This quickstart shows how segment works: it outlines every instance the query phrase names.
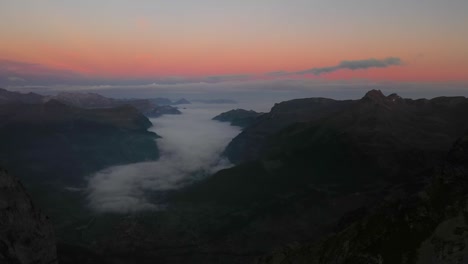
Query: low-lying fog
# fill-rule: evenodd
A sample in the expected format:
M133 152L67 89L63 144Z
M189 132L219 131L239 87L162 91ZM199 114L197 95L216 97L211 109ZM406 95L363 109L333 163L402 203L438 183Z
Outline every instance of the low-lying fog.
M151 120L154 126L150 129L163 137L156 140L160 149L160 160L152 162L145 162L108 168L91 176L88 188L91 207L97 211L122 212L157 209L161 206L149 200L147 194L156 191L165 191L178 188L193 181L198 176L211 174L220 169L230 166L229 162L221 157L221 153L233 137L240 133L240 129L229 124L211 120L215 115L239 107L238 105L191 104L180 106L181 115L167 115Z

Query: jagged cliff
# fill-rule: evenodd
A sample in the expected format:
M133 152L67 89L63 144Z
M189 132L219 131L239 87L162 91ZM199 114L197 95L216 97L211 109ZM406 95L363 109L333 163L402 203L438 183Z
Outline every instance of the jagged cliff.
M57 263L57 259L55 241L53 229L47 217L37 209L22 185L18 179L9 174L5 170L0 168L0 263L5 264L52 264Z

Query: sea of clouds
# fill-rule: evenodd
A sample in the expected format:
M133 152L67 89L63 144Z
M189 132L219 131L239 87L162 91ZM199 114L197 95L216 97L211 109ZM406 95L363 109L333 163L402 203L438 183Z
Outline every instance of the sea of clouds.
M209 175L221 169L232 166L221 154L230 140L240 133L240 129L229 124L211 120L215 116L220 113L236 107L235 105L192 104L183 106L181 115L167 115L151 120L154 126L150 129L163 137L157 140L161 156L159 160L112 167L96 173L90 177L88 187L90 205L94 210L104 212L131 212L145 210L159 210L162 205L148 198L151 193L161 192L179 188L196 180L194 175Z

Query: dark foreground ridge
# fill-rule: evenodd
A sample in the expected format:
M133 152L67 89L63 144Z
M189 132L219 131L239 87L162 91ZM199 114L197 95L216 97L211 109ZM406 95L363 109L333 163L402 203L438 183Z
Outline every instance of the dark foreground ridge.
M53 264L58 263L57 260L55 240L53 229L48 218L37 209L26 192L19 180L11 175L5 170L0 168L0 263L5 264Z
M449 153L444 164L438 168L428 177L429 183L419 192L412 193L397 199L387 201L363 215L359 220L349 223L348 227L337 233L333 233L316 243L308 244L297 244L279 249L273 253L258 260L257 264L292 263L324 264L365 263L371 264L388 263L434 263L443 264L468 262L468 217L467 213L468 183L468 134L457 141Z

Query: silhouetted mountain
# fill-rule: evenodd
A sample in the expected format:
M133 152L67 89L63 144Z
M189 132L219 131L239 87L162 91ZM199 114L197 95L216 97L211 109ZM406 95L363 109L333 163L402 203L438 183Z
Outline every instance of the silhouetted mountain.
M44 99L44 97L38 94L33 93L29 93L25 94L23 93L13 92L0 88L0 104L15 103L21 103L30 104L41 103Z
M149 160L158 159L158 149L154 139L158 136L146 130L152 125L150 121L130 105L113 108L83 109L63 104L55 100L50 100L46 103L40 104L16 104L0 105L0 139L0 160L12 171L22 177L30 177L42 182L46 179L59 179L65 182L83 181L83 175L114 165Z
M322 98L314 98L293 100L275 105L270 112L259 116L229 145L225 152L236 165L221 171L181 190L150 194L146 197L153 202L167 204L166 210L146 212L132 215L105 214L98 216L92 212L77 212L78 221L68 216L60 218L58 229L66 244L60 244L59 252L65 263L97 262L103 263L250 263L261 255L258 263L433 263L464 263L467 249L466 200L468 196L467 168L468 162L468 121L465 117L468 113L468 99L461 97L444 97L414 100L402 98L395 94L385 96L379 91L372 90L359 100L340 101ZM43 135L54 135L54 141L60 138L65 146L75 142L74 151L84 145L76 139L97 130L96 138L110 144L103 136L113 135L94 123L89 131L80 126L81 135L67 132L62 123L73 112L78 119L96 122L106 109L80 110L55 102L49 102L54 114L44 121L29 113L11 117L37 121L37 127L25 129L41 132L39 124L61 123L62 130L47 130ZM118 139L133 137L135 130L123 127L122 114L108 114L105 124L129 132ZM34 157L34 152L24 147L23 151L11 152L12 147L5 152ZM17 133L25 142L15 142L14 146L30 145L27 139L30 135ZM86 226L76 235L76 221ZM21 164L42 164L23 159ZM112 146L112 151L121 153L120 146ZM60 156L54 166L67 161ZM35 107L31 112L39 114L43 110ZM41 146L51 145L34 139ZM124 145L129 146L136 143L126 141ZM49 158L58 159L44 151ZM62 174L74 172L62 170ZM100 150L92 150L103 155Z
M0 263L9 264L51 264L58 263L56 249L54 233L48 218L37 209L22 185L19 180L0 168L0 248Z
M150 111L145 114L146 116L154 118L167 114L173 114L171 115L178 114L182 114L178 109L178 108L170 106L171 105L163 105L165 106L160 106L153 108L154 109Z
M170 104L175 105L186 104L190 104L192 103L184 98L180 99Z
M248 127L231 142L226 149L226 154L232 162L237 163L252 160L259 158L261 152L268 138L283 129L295 123L303 123L315 120L319 120L323 117L328 116L341 111L352 104L352 101L338 101L330 99L320 98L311 98L307 99L298 99L280 103L275 105L270 112L261 116L252 124Z
M95 93L89 93L67 92L62 92L50 98L62 102L66 104L71 105L82 108L108 108L117 106L118 102L116 100L109 98L103 96Z
M454 142L468 131L468 100L463 97L440 97L429 100L423 99L418 100L404 99L394 94L387 96L378 91L371 91L359 100L339 101L321 98L301 99L276 104L270 112L259 117L237 137L231 142L226 151L228 157L239 165L223 170L175 194L173 198L177 204L191 208L213 207L226 213L213 216L212 230L224 239L218 246L238 252L260 251L296 241L307 241L311 244L346 226L390 201L402 201L399 205L382 211L377 219L390 219L389 225L406 221L404 213L397 213L405 206L412 206L410 198L418 195L432 179L433 172L437 165L442 163ZM386 222L382 220L370 226L364 225L362 230L369 229L371 234L380 244L359 236L360 241L369 248L355 248L357 253L380 246L381 251L388 249L414 242L404 237L404 227L392 236L393 227L385 229ZM339 254L344 254L346 249L353 250L354 242L344 243L348 240L343 238L332 247L341 247ZM450 197L450 191L433 200L446 201ZM323 262L328 263L375 263L371 261L355 262ZM414 209L414 220L423 209ZM327 251L330 257L338 257L335 251ZM395 261L386 261L382 263L407 263ZM408 222L417 227L419 222ZM384 231L378 230L380 222ZM386 255L385 260L395 260ZM387 238L393 242L385 244ZM466 155L463 161L467 165ZM226 234L221 230L230 230Z
M182 114L176 107L172 107L167 104L167 100L171 103L169 99L162 98L150 99L116 99L108 98L98 94L94 93L65 92L64 92L63 92L49 98L70 105L82 108L108 108L117 107L125 105L129 105L132 106L145 115L154 118L166 114ZM164 103L163 105L159 105L156 101L160 101Z
M214 117L213 120L221 121L222 122L228 122L232 125L234 126L238 126L244 128L250 125L254 122L256 118L263 114L264 113L258 113L252 110L236 109L235 110L231 110L220 114Z

